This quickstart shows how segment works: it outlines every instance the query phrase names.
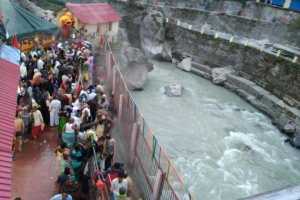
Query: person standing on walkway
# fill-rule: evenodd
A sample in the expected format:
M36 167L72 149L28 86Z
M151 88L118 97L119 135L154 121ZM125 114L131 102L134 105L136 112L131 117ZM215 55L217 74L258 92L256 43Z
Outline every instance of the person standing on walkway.
M58 100L56 96L54 96L52 101L51 102L49 107L50 115L50 125L51 127L56 126L60 125L59 124L59 113L61 109L61 104L60 100Z
M88 65L88 69L90 84L92 84L94 69L94 58L92 53L89 53L87 58L86 63Z
M49 96L49 92L43 88L45 86L43 85L41 92L41 93L40 110L43 117L43 119L45 126L49 126L50 122L50 117L49 106L48 108L49 104L49 99L48 101L50 94Z
M33 139L37 139L41 134L43 129L44 129L44 123L43 118L41 113L38 109L38 104L34 103L32 107L33 123L32 131L32 135Z
M24 142L25 143L27 142L30 136L31 130L31 125L32 127L31 121L31 117L32 117L29 111L29 105L25 106L24 106L21 113L24 124L24 130L23 134Z
M24 127L24 123L22 119L21 113L19 112L18 111L15 121L15 129L16 133L15 137L16 145L15 144L16 148L14 149L17 149L20 153L22 150L23 137Z
M37 67L39 70L40 71L44 68L44 64L45 64L42 58L41 57L41 56L36 57L38 58L37 63Z
M68 147L72 147L74 145L76 137L75 138L76 123L75 125L74 120L75 119L71 118L68 120L70 121L65 124L64 130L62 134L62 140L66 145Z
M25 63L26 62L22 62L20 66L20 75L22 80L27 80L27 69Z
M113 180L111 184L111 188L112 196L111 196L113 200L118 200L120 196L120 190L121 192L121 196L125 197L127 196L128 186L128 182L124 173L125 172L121 172L117 175L119 176Z
M105 145L104 143L105 151L106 156L107 154L105 161L105 170L108 170L112 165L114 161L114 158L116 150L116 142L114 138L112 138L110 134L107 134L105 137Z

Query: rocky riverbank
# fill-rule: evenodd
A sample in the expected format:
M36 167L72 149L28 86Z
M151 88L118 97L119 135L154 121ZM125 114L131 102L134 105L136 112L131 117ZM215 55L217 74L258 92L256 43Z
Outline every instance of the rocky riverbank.
M300 87L299 83L300 65L291 61L247 45L233 42L216 37L211 34L204 34L199 30L184 28L173 23L167 23L165 19L169 16L170 12L158 8L153 10L148 7L143 7L139 6L128 8L132 9L124 18L124 22L123 26L128 30L129 39L137 47L142 48L147 55L157 57L169 61L172 53L177 52L192 57L193 61L192 71L212 80L218 76L223 76L224 80L218 83L236 93L260 110L268 115L279 129L283 131L292 123L296 130L300 132L300 114L299 110L300 106ZM230 74L226 69L230 68Z

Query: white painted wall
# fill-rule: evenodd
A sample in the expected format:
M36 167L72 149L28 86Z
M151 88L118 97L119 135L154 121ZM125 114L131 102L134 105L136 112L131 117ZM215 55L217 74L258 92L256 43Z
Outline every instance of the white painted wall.
M95 43L99 43L100 35L109 35L113 41L116 41L117 36L119 28L119 22L113 22L111 25L111 31L109 30L110 28L110 23L100 24L84 24L79 21L76 22L79 22L75 24L76 29L77 28L84 27L87 31L85 34L86 37L90 40Z

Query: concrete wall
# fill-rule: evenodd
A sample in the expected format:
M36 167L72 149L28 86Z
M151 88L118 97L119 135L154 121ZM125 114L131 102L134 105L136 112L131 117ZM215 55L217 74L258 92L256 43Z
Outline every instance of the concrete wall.
M300 105L300 65L295 63L290 62L284 59L267 53L261 52L256 49L227 41L220 38L216 39L212 36L199 33L201 32L186 30L187 29L168 24L167 37L174 50L191 54L196 62L214 67L233 66L237 73L241 76L256 83L281 99L285 100L290 104L295 106Z
M294 19L288 22L270 21L234 15L217 14L213 14L209 12L201 11L197 10L181 9L171 9L167 12L169 17L171 17L179 19L195 26L196 27L200 27L205 24L214 30L238 36L245 37L258 40L265 40L273 43L288 44L292 46L300 46L300 31L293 30L292 25Z

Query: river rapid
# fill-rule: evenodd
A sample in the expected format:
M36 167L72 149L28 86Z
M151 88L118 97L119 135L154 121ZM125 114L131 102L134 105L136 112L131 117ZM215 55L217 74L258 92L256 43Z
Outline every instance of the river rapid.
M184 179L189 189L196 199L211 200L229 200L241 198L267 191L281 188L290 185L300 184L300 152L284 143L285 138L272 124L269 118L265 116L235 94L196 75L179 70L170 63L153 61L155 68L149 75L149 79L143 91L133 92L133 96L149 125L153 130L161 145L167 150ZM184 85L184 92L182 97L168 97L163 94L163 86L173 83L178 83Z

